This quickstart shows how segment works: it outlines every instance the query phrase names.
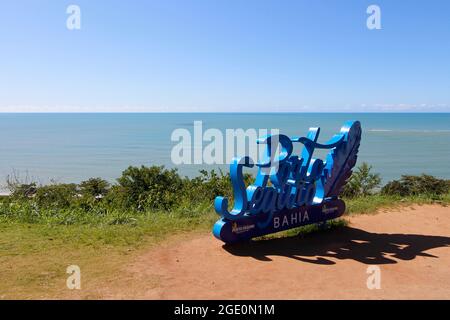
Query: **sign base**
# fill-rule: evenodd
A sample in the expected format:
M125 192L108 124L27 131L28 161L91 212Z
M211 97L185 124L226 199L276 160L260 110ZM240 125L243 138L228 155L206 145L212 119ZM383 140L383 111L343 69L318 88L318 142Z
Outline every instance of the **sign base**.
M339 199L325 199L322 203L286 209L273 213L260 214L253 216L248 214L238 220L234 221L222 218L216 222L213 228L213 233L215 237L226 243L233 243L248 240L252 238L282 231L302 226L320 223L340 217L345 211L345 202Z

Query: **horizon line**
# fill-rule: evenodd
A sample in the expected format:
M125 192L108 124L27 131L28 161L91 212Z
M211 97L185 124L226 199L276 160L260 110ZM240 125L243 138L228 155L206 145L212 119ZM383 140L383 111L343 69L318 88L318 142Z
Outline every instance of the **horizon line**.
M0 111L0 114L427 114L450 114L450 110L448 111Z

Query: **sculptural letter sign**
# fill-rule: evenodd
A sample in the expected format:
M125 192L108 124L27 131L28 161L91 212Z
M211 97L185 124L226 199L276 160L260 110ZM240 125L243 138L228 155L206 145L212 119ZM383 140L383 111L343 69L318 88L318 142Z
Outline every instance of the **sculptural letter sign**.
M228 205L228 199L220 196L216 197L214 205L216 211L222 218L215 223L213 230L214 236L227 243L231 243L249 239L255 237L314 223L321 223L341 216L345 210L345 203L337 197L349 177L356 162L361 138L361 127L359 121L350 121L345 123L340 132L324 145L317 142L320 128L310 128L307 136L290 138L284 135L270 135L257 141L261 144L266 144L265 158L257 164L258 172L254 183L246 188L244 182L243 167L253 167L254 163L250 157L233 158L230 167L230 172L234 197L234 208L229 212ZM313 158L314 149L330 149L325 161ZM293 155L293 143L300 143L304 145L301 155Z

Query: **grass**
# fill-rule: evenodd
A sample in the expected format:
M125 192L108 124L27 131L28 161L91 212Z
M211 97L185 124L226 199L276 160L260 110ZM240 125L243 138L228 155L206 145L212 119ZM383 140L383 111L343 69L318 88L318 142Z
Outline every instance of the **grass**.
M178 234L209 229L217 217L212 213L199 216L183 217L178 214L165 214L160 211L151 215L145 215L137 216L133 222L117 225L104 223L92 224L78 224L66 225L47 223L26 223L9 219L3 219L0 223L0 299L69 297L82 298L98 298L97 288L103 286L105 282L114 283L116 276L126 264L142 251L161 242L172 234ZM82 292L68 290L65 283L67 276L66 267L73 264L80 266L83 277L83 288Z
M0 259L0 267L2 271L0 277L0 298L4 299L25 298L49 298L71 293L65 287L66 269L71 264L79 265L83 271L82 276L87 275L87 279L83 279L83 283L88 284L87 288L91 287L103 279L106 279L108 274L116 273L119 269L118 261L122 261L126 254L132 252L124 245L102 245L103 241L97 242L98 232L77 226L65 226L61 228L51 228L45 225L34 225L13 223L9 224L2 223L0 227L0 247L2 247L2 259Z
M392 196L377 194L369 196L350 199L345 200L347 208L346 211L346 215L365 214L376 213L378 209L397 207L406 206L412 204L433 204L431 203L446 205L450 205L450 193L442 196L430 195L410 196L406 197L396 196Z
M143 213L139 215L128 215L98 218L80 223L60 223L68 220L47 218L41 221L25 222L15 216L0 216L0 299L31 298L53 298L58 297L73 298L97 298L101 296L99 289L106 283L113 285L117 282L122 268L141 252L173 235L196 232L208 232L218 217L212 210L203 208L202 214L181 212L167 213L163 212ZM374 195L366 197L346 200L348 215L372 213L379 209L403 206L412 204L437 203L444 205L450 204L450 195L438 197L429 196L405 197ZM65 283L67 277L66 268L72 264L79 265L82 271L82 291L68 290ZM306 226L259 238L265 239L277 237L301 236L322 230L317 226ZM346 220L341 219L327 223L327 228L338 228L347 224Z

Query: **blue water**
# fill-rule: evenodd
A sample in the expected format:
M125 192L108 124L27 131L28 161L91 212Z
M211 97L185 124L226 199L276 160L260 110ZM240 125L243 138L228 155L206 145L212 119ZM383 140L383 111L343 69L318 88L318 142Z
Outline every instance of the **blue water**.
M77 182L90 177L103 177L113 182L128 165L165 165L169 167L175 167L170 158L172 147L176 144L170 140L173 129L184 128L192 131L194 120L203 120L203 128L234 129L238 128L279 129L281 133L289 135L305 135L310 126L320 126L322 130L319 141L326 141L334 134L339 132L341 125L347 120L358 120L362 122L363 132L359 162L365 161L373 165L374 171L380 173L384 182L398 177L402 174L416 174L425 173L450 179L450 114L322 114L212 114L187 113L183 114L0 114L0 127L2 131L2 138L0 144L0 184L4 187L6 175L16 172L23 180L27 176L41 183L47 183L51 180L62 182ZM183 165L178 168L182 175L195 176L201 168L211 169L218 166ZM227 165L220 168L227 170Z

